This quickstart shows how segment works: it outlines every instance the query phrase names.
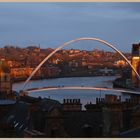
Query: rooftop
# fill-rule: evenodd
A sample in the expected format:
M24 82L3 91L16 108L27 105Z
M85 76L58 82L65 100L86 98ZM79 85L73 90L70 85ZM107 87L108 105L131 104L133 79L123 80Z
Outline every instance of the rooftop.
M17 102L15 100L11 100L5 99L7 100L2 99L4 100L1 99L0 101L0 105L8 105L15 104Z

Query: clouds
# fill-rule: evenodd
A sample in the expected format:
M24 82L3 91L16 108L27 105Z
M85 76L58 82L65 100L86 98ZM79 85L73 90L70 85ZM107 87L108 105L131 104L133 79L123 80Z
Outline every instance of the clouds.
M0 3L0 46L3 47L3 45L10 44L10 43L22 46L27 46L33 44L40 44L44 47L55 47L61 44L66 41L68 41L77 37L88 36L95 37L99 37L119 46L119 49L125 51L131 51L131 44L139 41L140 35L139 29L140 23L140 3L98 3L92 2L94 3ZM77 47L84 49L85 43L80 43L75 45L79 46ZM91 47L94 46L94 43L87 43L90 44L89 48L93 48ZM84 44L84 46L81 45Z

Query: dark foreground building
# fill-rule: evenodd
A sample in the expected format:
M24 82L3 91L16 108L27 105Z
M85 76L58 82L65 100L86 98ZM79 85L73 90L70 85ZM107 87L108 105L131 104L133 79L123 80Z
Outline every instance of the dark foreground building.
M35 137L33 136L32 135L32 131L35 130L44 134L44 137L94 137L99 137L101 132L100 126L98 130L97 127L101 122L101 113L99 112L92 113L92 112L83 111L81 110L82 106L79 99L70 99L64 100L64 104L61 104L57 101L49 99L43 99L42 101L37 103L38 109L35 104L33 105L31 110L30 111L30 118L29 122L28 127L24 132L24 136L31 137ZM33 108L37 108L34 111ZM96 127L96 129L93 128L93 126Z
M82 105L79 99L64 99L62 104L55 100L50 99L46 98L40 99L42 98L35 98L27 96L21 96L20 99L10 105L5 114L1 116L0 127L0 137L42 137L40 138L46 137L69 138L67 137L73 138L96 137L140 137L139 129L140 125L140 106L139 104L140 98L136 96L131 97L131 99L126 99L125 101L121 101L121 98L114 95L106 95L105 98L96 98L96 104L88 103L90 104L85 105L86 110L82 110ZM6 109L6 107L0 109Z

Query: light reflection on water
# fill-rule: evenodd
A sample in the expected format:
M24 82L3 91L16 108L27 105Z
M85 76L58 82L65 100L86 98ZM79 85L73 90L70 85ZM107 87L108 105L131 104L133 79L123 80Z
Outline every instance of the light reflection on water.
M88 86L103 87L112 88L112 81L118 77L115 76L100 76L96 77L78 77L64 78L48 79L42 80L30 81L26 88L26 89L33 88L49 86ZM86 90L66 90L62 89L64 90L59 90L45 91L30 93L30 96L39 97L45 97L58 100L59 101L62 103L64 98L67 99L81 99L82 104L85 105L85 104L90 102L95 103L96 99L96 97L102 97L102 99L105 95L106 94L115 94L122 97L123 101L126 97L129 97L126 95L122 95L121 94L121 93L110 91L104 91ZM18 91L22 89L23 83L24 82L19 82L21 83L17 83L13 84L13 90L14 90Z

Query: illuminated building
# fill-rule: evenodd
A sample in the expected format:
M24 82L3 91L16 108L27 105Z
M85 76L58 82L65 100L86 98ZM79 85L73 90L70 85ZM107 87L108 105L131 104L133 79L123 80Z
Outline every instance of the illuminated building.
M0 62L0 119L1 117L0 124L0 137L13 137L15 136L15 132L12 126L10 126L12 125L3 119L9 114L9 113L13 108L15 106L16 102L15 97L13 92L12 94L12 86L10 70L9 66L8 66L6 61L3 59L1 59Z
M140 75L140 44L133 44L132 49L132 64L133 66ZM137 76L133 70L132 72L132 76L131 74L132 78L132 84L136 87L140 87L140 82L137 77Z
M5 60L1 60L0 63L0 98L2 99L6 99L12 92L12 85L11 80L10 69L6 63Z

